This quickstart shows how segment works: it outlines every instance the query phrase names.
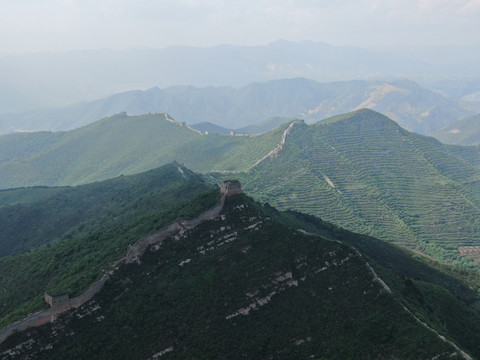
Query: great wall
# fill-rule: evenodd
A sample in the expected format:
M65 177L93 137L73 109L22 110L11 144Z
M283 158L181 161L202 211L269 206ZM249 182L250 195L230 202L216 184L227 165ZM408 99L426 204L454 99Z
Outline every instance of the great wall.
M180 219L160 230L139 240L135 244L130 245L125 256L114 263L101 279L94 283L83 293L76 297L70 299L68 295L54 296L45 293L45 302L51 307L30 315L23 319L7 326L0 331L0 344L14 333L55 321L59 315L73 309L80 307L92 298L96 294L100 292L110 277L121 264L127 264L135 262L140 263L140 258L150 246L160 243L168 237L172 235L195 227L205 221L214 219L223 209L226 197L236 194L242 193L241 184L235 181L226 181L221 184L220 189L221 197L219 202L212 208L204 212L194 219Z

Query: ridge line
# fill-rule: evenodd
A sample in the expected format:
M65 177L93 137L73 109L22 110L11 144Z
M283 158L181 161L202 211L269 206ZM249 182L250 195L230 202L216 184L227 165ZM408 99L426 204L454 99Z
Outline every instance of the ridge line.
M19 332L48 323L54 322L60 314L68 312L72 308L76 309L90 300L95 295L102 290L104 285L110 278L122 263L127 264L135 262L140 263L140 258L150 245L157 244L172 234L177 231L182 231L193 228L207 220L211 220L218 216L223 209L225 201L227 196L242 192L240 184L233 187L231 182L224 182L220 189L221 197L218 203L213 207L205 211L193 219L179 219L170 224L165 226L160 230L141 238L128 247L126 255L113 263L108 271L105 271L101 279L91 284L88 289L78 296L68 300L68 295L61 296L67 298L68 306L64 306L60 309L56 309L52 307L33 313L22 319L6 326L0 330L0 344L4 342L9 336L16 332ZM45 293L46 297L53 298Z

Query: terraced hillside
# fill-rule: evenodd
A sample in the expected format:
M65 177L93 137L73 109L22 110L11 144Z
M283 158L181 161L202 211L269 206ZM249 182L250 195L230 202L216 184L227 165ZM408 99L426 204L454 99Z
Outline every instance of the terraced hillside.
M286 125L259 136L236 136L213 134L205 135L171 119L168 115L163 113L138 116L116 115L76 130L54 133L45 132L0 136L0 189L25 186L53 186L82 184L123 175L129 175L152 169L173 161L177 161L196 171L229 170L242 170L246 169L273 149L279 142Z
M376 266L373 262L349 246L291 228L280 222L274 210L267 213L251 200L240 194L227 198L224 209L216 218L204 222L192 229L174 234L145 253L138 263L120 265L100 293L84 305L63 315L55 322L12 335L0 345L0 356L4 359L34 358L39 359L61 359L66 357L78 359L102 358L183 359L201 358L256 359L277 358L288 359L311 358L347 359L397 358L422 359L472 359L463 350L476 357L479 353L476 320L479 316L445 290L441 300L456 311L457 307L469 315L461 328L473 326L463 339L454 322L447 321L448 330L442 329L440 333L448 337L446 342L431 328L422 324L422 320L403 306L409 297L425 300L441 291L439 287L401 278ZM375 272L379 271L403 285L392 290ZM441 314L438 300L429 302L432 319Z
M288 208L310 213L348 229L376 236L445 260L459 260L458 246L480 245L480 204L478 188L480 172L465 160L455 155L451 150L434 139L407 132L385 116L369 110L362 110L345 115L332 118L310 126L296 122L288 135L283 150L276 155L266 159L248 172L239 175L247 192L260 200L284 209Z
M309 125L297 120L259 136L204 135L174 121L164 114L137 116L118 115L77 130L64 133L40 133L6 136L0 137L0 187L43 185L76 184L145 170L175 160L201 172L222 171L213 176L213 180L229 178L233 176L241 178L247 191L261 201L267 201L283 209L291 208L319 216L326 220L351 230L383 238L447 261L466 261L459 258L458 246L478 246L480 239L480 157L478 149L444 145L434 139L408 132L386 117L371 110L362 110Z

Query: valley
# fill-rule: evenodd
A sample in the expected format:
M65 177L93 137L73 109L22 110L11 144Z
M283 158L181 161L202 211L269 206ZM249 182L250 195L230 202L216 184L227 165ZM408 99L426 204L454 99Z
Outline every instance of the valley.
M452 144L468 146L476 146L480 145L480 116L479 114L459 120L454 123L441 129L433 135L441 141L447 144Z

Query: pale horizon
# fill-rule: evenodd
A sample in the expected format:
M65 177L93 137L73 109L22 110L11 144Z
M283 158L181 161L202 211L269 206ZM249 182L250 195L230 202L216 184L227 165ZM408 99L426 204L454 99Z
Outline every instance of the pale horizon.
M261 46L283 39L291 42L312 41L337 46L352 46L362 48L404 48L428 46L437 47L480 47L478 36L480 32L480 0L383 0L363 0L319 1L305 0L293 2L285 0L237 1L226 2L218 0L197 1L187 0L153 2L148 0L98 1L75 0L67 1L49 0L38 2L31 0L10 1L0 0L0 56L30 53L56 53L69 51L106 49L113 50L138 49L161 49L171 46L211 47L224 44L240 46Z

